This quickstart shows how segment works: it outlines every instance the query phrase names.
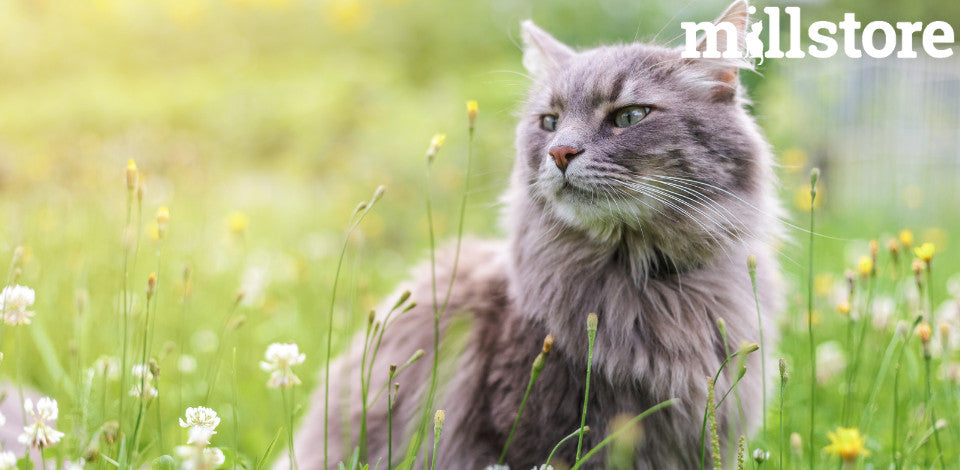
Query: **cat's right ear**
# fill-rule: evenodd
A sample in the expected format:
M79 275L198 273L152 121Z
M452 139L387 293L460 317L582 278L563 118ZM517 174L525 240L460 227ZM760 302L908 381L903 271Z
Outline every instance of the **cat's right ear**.
M574 55L574 51L538 27L530 20L526 20L521 23L523 46L523 66L535 77L554 71L567 59Z

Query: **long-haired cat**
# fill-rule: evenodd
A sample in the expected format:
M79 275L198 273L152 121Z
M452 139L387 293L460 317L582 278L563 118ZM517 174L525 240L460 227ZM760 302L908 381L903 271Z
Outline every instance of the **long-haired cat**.
M737 74L744 60L680 58L681 49L636 43L575 51L529 22L523 23L524 63L533 81L517 130L517 156L505 202L507 241L465 240L443 329L458 315L469 316L472 331L450 379L441 389L434 406L447 412L437 458L438 469L479 469L496 462L506 440L545 334L557 338L527 405L504 463L525 470L544 462L554 445L579 427L587 364L586 318L590 311L599 315L587 410L586 450L606 437L617 415L635 415L664 400L676 397L679 402L644 419L635 450L635 469L697 468L700 460L701 427L707 395L707 384L729 352L760 336L746 260L753 253L759 261L758 283L767 350L771 349L779 292L773 249L776 236L770 149L747 111ZM403 454L420 417L431 370L433 295L429 266L422 266L400 290L408 289L419 306L401 316L388 332L374 368L372 391L384 385L389 364L401 364L419 348L428 355L403 372L392 417L394 460ZM330 467L347 457L356 444L360 412L359 375L362 341L360 337L331 371L328 449ZM744 423L731 399L718 412L719 435L752 433L762 408L759 353L752 354L738 389ZM300 469L323 467L323 391L314 398L295 446ZM382 396L369 413L369 462L387 458L386 401ZM741 47L748 19L746 2L738 0L718 19L735 25ZM439 254L436 286L446 286L452 271L453 250L447 250ZM574 462L576 445L562 445L554 461ZM717 383L718 394L730 388L735 368ZM716 320L724 317L730 350L726 350ZM605 468L603 453L589 460L584 468ZM723 51L725 32L717 40Z

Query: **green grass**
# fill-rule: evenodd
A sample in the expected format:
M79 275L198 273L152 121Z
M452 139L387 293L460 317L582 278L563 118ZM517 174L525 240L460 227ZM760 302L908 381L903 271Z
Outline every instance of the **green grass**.
M0 62L16 65L0 69L0 262L8 263L18 245L25 248L18 281L37 290L33 325L3 328L1 374L57 399L61 408L57 426L67 437L44 456L76 460L100 437L104 425L118 418L120 383L89 372L99 357L121 353L121 294L127 197L123 166L135 158L145 185L139 252L130 265L130 366L142 353L148 275L156 271L159 282L151 302L151 356L158 362L160 399L141 413L144 462L170 452L188 436L176 422L188 405L215 408L223 421L213 439L232 462L237 448L247 463L283 454L289 416L258 365L269 343L297 341L308 360L296 370L304 383L292 394L298 420L323 369L327 347L325 336L339 246L355 205L383 183L389 191L350 238L333 315L333 355L348 345L352 333L362 331L367 312L389 293L411 266L427 258L430 244L424 207L422 151L432 133L446 132L449 141L432 166L433 222L438 240L456 237L467 154L463 101L480 99L481 117L476 139L465 232L497 237L497 200L512 167L513 112L525 86L516 49L502 24L536 14L550 24L591 24L573 20L577 2L559 2L550 13L509 6L495 14L474 3L455 13L444 2L377 2L355 28L328 3L199 2L201 12L192 12L185 1L149 3L92 2L58 8L43 4L7 3L0 6ZM893 298L896 312L885 330L848 322L827 292L814 291L816 343L835 342L849 363L861 351L854 375L848 367L816 386L814 443L808 446L810 384L806 322L806 234L790 228L781 254L788 293L776 358L784 357L791 377L784 389L783 417L771 395L766 435L748 436L747 456L764 441L772 455L765 468L780 460L779 431L801 434L818 467L837 464L823 452L828 432L843 424L861 429L872 455L858 464L886 468L894 459L893 446L903 449L905 466L922 465L938 438L948 467L960 457L957 384L941 377L960 357L955 350L931 358L930 402L948 426L928 437L931 416L918 414L928 389L920 341L895 338L897 320L910 324L918 312L901 299L893 274L907 280L910 254L901 252L901 266L894 270L884 246L905 225L922 241L937 242L929 294L935 308L948 298L945 281L960 269L959 216L926 211L846 210L825 185L825 206L817 213L814 283L840 282L873 237L881 242L873 299ZM605 31L575 29L562 37L582 43L633 36L636 22L617 20ZM807 182L804 165L780 169L786 205ZM162 247L152 236L153 215L159 206L170 207L169 232ZM139 409L127 396L123 428L132 434ZM101 443L99 469L120 457L117 447ZM785 468L804 468L807 456L782 454ZM770 132L778 149L796 143L780 128ZM656 31L672 14L645 20L645 31ZM238 210L250 223L239 231L228 220ZM766 89L760 83L757 114L763 116ZM796 210L790 219L804 227L807 214ZM857 295L865 298L867 289L858 280ZM933 321L934 342L940 341L938 323ZM852 403L844 421L843 401ZM125 389L134 383L126 369ZM948 202L952 195L928 195Z

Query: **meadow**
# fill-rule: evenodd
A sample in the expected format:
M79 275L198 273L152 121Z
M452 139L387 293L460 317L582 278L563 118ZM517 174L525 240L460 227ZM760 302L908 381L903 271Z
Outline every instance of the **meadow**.
M0 376L58 400L60 441L44 449L43 459L100 468L185 465L191 458L174 451L192 436L180 423L188 407L209 406L221 420L209 444L223 450L226 466L258 468L284 453L291 412L296 422L318 382L329 347L335 356L366 325L367 315L430 252L425 188L431 188L432 224L438 240L457 237L468 150L467 100L479 101L464 232L500 237L498 199L512 167L514 114L526 86L515 38L519 20L532 16L550 26L575 25L560 36L577 45L628 39L639 30L656 34L675 15L668 3L650 5L610 2L584 13L573 0L557 2L548 9L524 5L392 0L362 1L229 0L132 2L100 0L66 4L38 1L0 4L0 67L0 264L9 264L5 286L24 285L35 291L31 323L2 326ZM810 239L810 171L816 159L781 110L783 85L773 64L763 74L744 78L756 103L753 108L779 156L782 199L788 208L781 262L789 293L774 357L784 359L787 380L771 382L764 429L746 437L746 468L960 468L960 255L955 248L960 226L955 194L923 193L924 181L913 181L910 188L860 188L914 194L908 207L849 207L832 197L830 168L824 166L814 201L815 235ZM270 343L296 343L306 359L293 370L303 383L287 389L271 388L261 364ZM348 238L341 270L337 263L355 208L383 185L387 190ZM447 134L426 181L424 152L435 132ZM138 386L156 388L157 396L140 400L128 392ZM707 18L718 8L694 6L686 14ZM149 380L131 368L152 361ZM763 463L752 460L756 448L771 454ZM675 23L662 38L665 43L680 33ZM325 342L332 303L333 341ZM5 400L21 400L13 389Z

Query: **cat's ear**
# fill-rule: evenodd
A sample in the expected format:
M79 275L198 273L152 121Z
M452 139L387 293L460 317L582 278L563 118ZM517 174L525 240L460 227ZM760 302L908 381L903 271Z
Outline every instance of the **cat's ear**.
M746 33L749 22L749 7L746 0L735 0L713 23L718 26L716 30L716 51L725 57L732 56L743 57L746 44ZM708 38L705 34L698 42L697 50L702 53L708 50ZM736 35L736 50L729 50L731 32ZM732 29L721 25L725 23L732 25Z
M685 59L692 62L694 70L699 70L702 79L710 88L714 98L722 99L734 96L739 83L739 70L743 68L752 69L752 63L747 58L746 38L749 25L749 6L746 0L735 0L714 22L713 35L703 34L697 44L698 58Z
M573 50L538 27L530 20L524 20L521 25L523 44L523 66L535 77L553 71L574 54Z

